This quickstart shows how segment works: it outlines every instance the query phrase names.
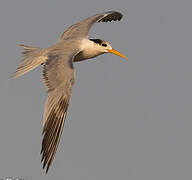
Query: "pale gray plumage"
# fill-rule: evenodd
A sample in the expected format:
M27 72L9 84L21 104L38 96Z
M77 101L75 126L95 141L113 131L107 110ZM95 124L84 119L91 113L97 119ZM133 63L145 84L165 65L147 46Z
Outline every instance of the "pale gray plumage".
M48 91L48 97L45 106L44 118L43 123L43 132L44 136L42 144L42 151L41 149L42 157L42 161L44 161L43 168L47 164L47 172L54 157L61 135L66 115L73 84L74 84L74 74L73 61L72 63L74 57L79 51L78 47L78 43L74 44L74 41L66 41L62 46L62 48L56 47L50 52L46 61L43 66L43 79Z
M90 17L73 25L66 30L61 36L59 40L69 39L76 38L87 38L88 36L88 34L92 26L97 22L106 22L114 20L114 21L118 20L120 21L122 17L122 14L118 12L114 11L109 11L107 12L98 14Z
M14 74L13 74L12 78L18 77L41 65L43 66L43 81L47 89L48 95L45 105L44 117L43 122L43 137L41 153L42 153L43 168L47 165L46 172L47 172L52 162L58 146L62 132L69 102L72 91L72 87L75 80L74 76L74 72L73 61L81 61L90 58L94 57L112 50L112 48L109 43L98 39L92 40L87 40L89 31L93 24L97 22L103 22L120 20L122 18L122 14L118 12L114 11L110 11L104 13L98 14L90 17L71 26L62 34L57 43L47 48L36 48L29 46L22 45L24 49L24 58ZM102 46L103 41L106 43ZM119 55L123 57L123 55Z

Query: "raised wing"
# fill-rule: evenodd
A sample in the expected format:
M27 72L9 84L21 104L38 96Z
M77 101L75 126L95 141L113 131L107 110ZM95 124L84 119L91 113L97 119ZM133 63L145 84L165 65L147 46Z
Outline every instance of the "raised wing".
M120 21L123 15L119 12L113 11L109 11L107 12L98 14L90 17L73 25L66 30L61 36L59 40L61 40L60 41L65 39L80 38L88 37L88 33L89 33L91 27L97 22L103 22L114 21L119 20Z
M47 165L46 172L47 173L55 155L60 139L64 125L65 117L66 119L67 110L72 90L72 87L74 83L74 70L72 62L74 57L77 52L75 51L66 51L63 55L57 51L53 53L48 56L48 60L46 62L43 66L43 79L48 91L48 97L46 101L45 108L43 124L43 133L44 137L43 137L41 153L42 154L43 168Z

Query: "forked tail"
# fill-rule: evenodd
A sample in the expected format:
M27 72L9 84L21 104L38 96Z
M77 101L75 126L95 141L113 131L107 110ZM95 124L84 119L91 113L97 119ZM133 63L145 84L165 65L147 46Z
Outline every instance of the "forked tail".
M24 48L22 54L23 52L23 59L20 63L16 71L10 78L15 78L21 76L34 69L46 61L46 56L43 55L43 51L44 52L42 48L37 48L25 45L19 45L22 46Z

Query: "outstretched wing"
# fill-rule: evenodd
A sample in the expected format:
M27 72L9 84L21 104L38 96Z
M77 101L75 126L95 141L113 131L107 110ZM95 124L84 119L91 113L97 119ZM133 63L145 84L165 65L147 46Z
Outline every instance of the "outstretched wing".
M60 139L64 125L65 117L66 119L67 110L72 90L72 87L74 83L74 70L72 62L74 57L77 52L75 51L71 52L69 51L64 54L58 53L60 52L53 53L49 55L47 60L43 66L43 79L48 91L48 96L46 101L45 108L43 124L43 137L41 153L42 154L43 168L47 166L46 171L47 173L52 162L56 152Z
M81 38L87 37L91 27L97 22L103 22L114 21L119 20L120 21L123 15L119 12L113 11L109 11L107 12L98 14L90 17L73 25L66 30L61 36L59 40L61 41L62 40L67 39L78 38L83 37Z

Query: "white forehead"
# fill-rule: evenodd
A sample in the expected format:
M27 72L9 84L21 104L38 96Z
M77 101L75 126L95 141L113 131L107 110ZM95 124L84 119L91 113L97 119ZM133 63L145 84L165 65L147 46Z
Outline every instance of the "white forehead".
M108 49L112 49L112 47L110 43L106 42L105 42L107 45Z

